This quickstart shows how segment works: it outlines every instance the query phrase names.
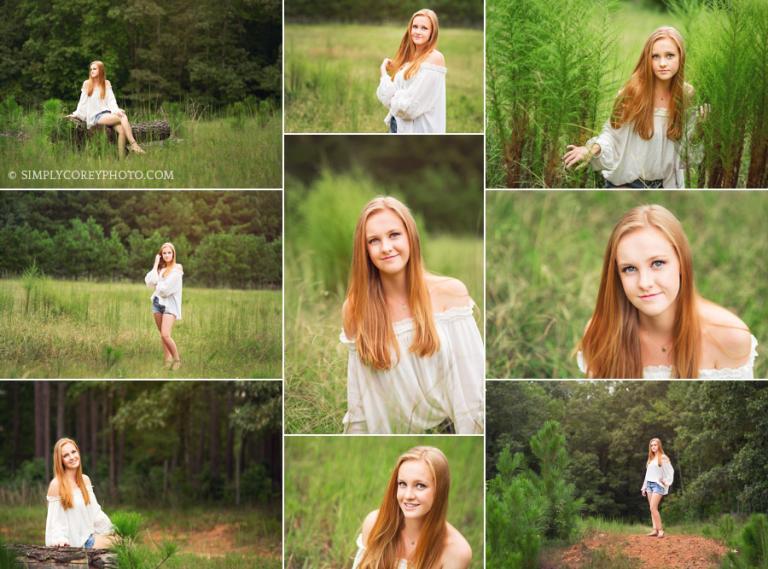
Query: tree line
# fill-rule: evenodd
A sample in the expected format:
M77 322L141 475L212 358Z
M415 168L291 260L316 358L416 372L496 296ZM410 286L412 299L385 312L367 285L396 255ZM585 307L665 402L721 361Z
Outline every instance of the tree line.
M324 22L383 23L401 23L404 27L413 13L425 7L421 0L356 0L352 3L348 0L331 0L324 2L315 2L311 0L291 0L285 3L285 20L290 23ZM441 25L476 27L482 28L484 19L483 1L443 0L433 0L428 7L436 12Z
M159 505L217 503L225 504L268 503L279 497L281 485L281 387L277 382L24 382L0 382L0 465L0 488L6 489L5 496L19 496L23 488L42 488L52 477L52 451L55 441L62 437L74 438L80 447L84 471L93 479L100 498L112 503L149 504ZM32 495L31 500L38 504L43 497Z
M135 105L156 105L166 101L190 102L217 108L248 98L279 100L281 89L281 2L277 0L197 0L192 3L181 0L127 0L118 4L95 0L79 0L75 2L40 2L36 0L9 0L0 4L0 100L12 97L25 106L38 106L46 99L57 98L76 103L91 60L103 60L121 106L126 100Z
M0 196L0 248L5 253L0 260L0 274L8 276L21 274L32 267L46 275L59 278L113 280L138 280L150 269L161 244L171 240L177 251L177 260L185 266L185 282L193 285L217 287L249 288L280 287L282 279L281 200L280 192L63 192L3 192Z

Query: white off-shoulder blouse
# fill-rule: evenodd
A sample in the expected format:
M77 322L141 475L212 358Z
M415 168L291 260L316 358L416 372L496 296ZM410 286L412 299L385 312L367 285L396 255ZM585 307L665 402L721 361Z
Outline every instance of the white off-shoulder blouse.
M87 128L92 128L96 123L96 116L103 111L108 111L115 113L120 110L118 106L111 86L106 88L105 97L101 99L101 89L95 86L90 96L88 96L85 84L82 89L77 108L73 114L76 117L86 122Z
M145 277L145 282L148 287L155 289L150 298L158 297L161 304L166 307L165 313L172 314L179 320L182 318L182 288L183 268L177 263L167 276L163 276L165 269L157 270L153 269L148 272Z
M406 65L396 73L393 80L387 75L382 75L377 91L377 97L389 111L384 122L389 127L391 116L396 118L398 133L431 133L444 134L446 130L446 86L445 79L448 68L424 62L420 64L419 69L410 79L405 79L404 74L410 64Z
M754 379L754 362L757 355L758 340L752 334L750 354L747 362L742 366L735 368L709 369L699 369L699 379L712 380ZM664 365L657 365L643 367L643 379L661 380L672 379L672 367ZM577 352L577 361L580 371L585 374L588 374L587 367L581 351Z
M674 469L668 457L663 454L661 467L658 464L658 460L654 457L647 465L646 474L640 491L646 490L649 482L660 484L668 491L674 480Z
M355 556L353 564L352 569L357 569L362 559L363 554L365 550L362 539L362 534L359 534L356 540L357 552ZM407 561L404 559L400 559L396 569L407 569Z
M684 168L680 155L680 142L667 137L668 109L655 108L653 120L653 135L650 140L644 140L635 130L633 125L625 124L615 130L611 125L610 120L606 122L599 136L589 139L586 144L587 149L595 143L600 144L600 154L592 159L590 163L594 169L600 171L605 179L617 186L628 184L640 178L647 181L663 180L663 188L684 188Z
M60 497L47 496L48 506L46 525L45 542L48 547L64 542L73 547L82 547L92 534L107 535L111 533L113 528L111 521L101 508L90 485L86 485L90 501L86 506L81 490L76 485L73 489L73 507L68 509L63 508Z
M483 433L484 393L483 389L484 367L484 350L481 336L473 315L473 304L433 314L440 344L438 352L428 357L422 357L408 351L414 337L414 322L410 318L393 323L400 351L399 361L390 369L378 370L364 364L357 354L354 339L347 338L342 329L339 340L349 348L348 367L348 411L344 418L344 433L421 433L437 426L446 419L452 420L457 434Z

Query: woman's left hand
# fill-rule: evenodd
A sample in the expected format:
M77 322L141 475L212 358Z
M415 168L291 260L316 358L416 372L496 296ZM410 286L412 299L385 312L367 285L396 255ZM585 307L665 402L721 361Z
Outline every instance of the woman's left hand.
M114 114L120 118L125 117L125 113L122 109L118 109Z
M392 63L392 60L389 58L384 58L384 59L380 67L381 75L387 75L387 70Z

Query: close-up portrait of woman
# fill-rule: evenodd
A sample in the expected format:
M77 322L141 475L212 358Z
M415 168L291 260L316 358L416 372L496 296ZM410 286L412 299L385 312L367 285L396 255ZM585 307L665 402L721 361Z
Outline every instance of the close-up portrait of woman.
M145 275L145 282L149 288L154 289L151 299L151 311L161 339L163 350L165 366L172 370L177 370L182 366L178 348L171 335L174 323L182 318L182 294L183 266L176 262L176 250L172 243L167 242L163 244L155 257L153 268Z
M576 193L492 192L488 197L487 263L488 309L488 377L629 379L748 379L765 377L768 369L757 346L768 332L768 311L758 299L766 292L764 274L756 260L768 252L768 240L761 228L760 213L766 207L766 195L759 192L603 192ZM723 219L739 219L739 224L723 224Z

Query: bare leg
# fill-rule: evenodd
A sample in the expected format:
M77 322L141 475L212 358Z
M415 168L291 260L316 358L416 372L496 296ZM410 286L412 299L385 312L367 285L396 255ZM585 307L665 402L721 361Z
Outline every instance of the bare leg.
M663 535L663 528L659 510L659 505L663 497L662 495L655 493L651 493L649 503L650 501L650 507L654 528L659 532L659 536Z
M657 524L656 526L656 521L652 513L652 499L653 493L649 490L646 494L649 506L649 511L651 511L651 517L652 521L653 531L646 535L653 536L657 535L658 529Z
M119 158L125 157L126 153L125 146L126 148L126 139L125 132L121 124L119 124L114 127L118 135L118 154Z
M131 127L126 115L120 116L113 113L111 113L101 117L98 121L98 124L112 126L121 125L125 137L131 146L131 151L139 153L145 153L138 144L137 144L133 135Z
M108 535L104 535L94 534L94 549L103 549L110 548L118 540L117 536L113 534Z
M180 363L180 358L177 347L174 341L171 337L171 333L176 317L170 314L164 314L162 318L161 331L161 336L168 349L172 356L175 368L176 369Z
M154 319L159 332L161 333L161 342L163 347L164 357L164 361L168 364L172 363L173 359L173 356L162 337L162 320L163 314L159 313L153 313Z

